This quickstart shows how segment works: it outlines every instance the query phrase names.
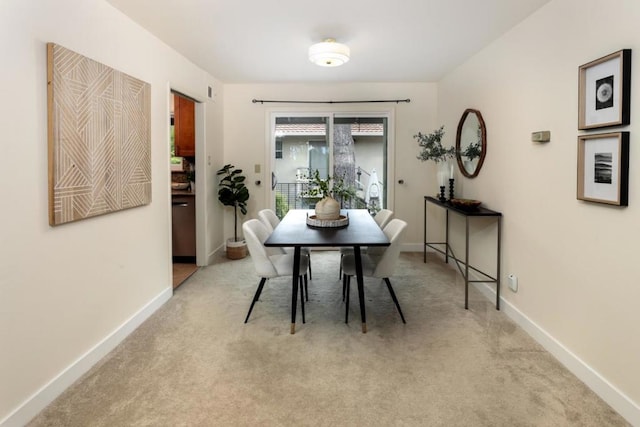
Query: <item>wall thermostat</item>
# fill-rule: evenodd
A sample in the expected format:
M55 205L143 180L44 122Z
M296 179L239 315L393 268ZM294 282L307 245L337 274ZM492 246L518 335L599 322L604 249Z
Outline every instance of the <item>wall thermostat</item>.
M531 138L532 142L549 142L550 140L550 131L539 131L537 132L533 132Z

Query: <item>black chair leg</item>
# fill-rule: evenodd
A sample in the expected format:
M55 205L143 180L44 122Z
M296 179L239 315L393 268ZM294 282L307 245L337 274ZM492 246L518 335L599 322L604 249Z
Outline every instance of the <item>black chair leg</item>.
M342 298L343 302L345 301L346 291L347 275L345 274L346 275L342 275L343 283L342 294Z
M395 304L403 322L404 323L406 324L406 322L401 309L399 303L391 285L389 278L384 278L385 281L388 289Z
M301 304L302 320L303 323L306 323L305 314L305 307L304 303L305 295L303 284L303 279L301 275L299 278L300 299Z
M255 303L259 298L261 294L263 287L267 279L262 277L258 287L253 299L246 317L244 323L247 323Z
M346 290L345 319L345 323L348 324L349 310L350 287L350 276L349 276L345 274L344 276L345 278Z
M304 284L306 297L306 301L308 301L309 300L308 295L308 277L305 273L304 278Z
M342 262L344 254L341 253L340 263L339 270L339 277L342 277ZM344 298L343 299L344 301Z
M310 253L309 251L308 260L309 275L309 279L313 280L312 279L312 275L311 260L311 258Z

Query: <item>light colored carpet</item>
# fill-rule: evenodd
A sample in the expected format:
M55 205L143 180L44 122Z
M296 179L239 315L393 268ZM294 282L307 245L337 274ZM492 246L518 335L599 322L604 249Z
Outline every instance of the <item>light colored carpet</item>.
M626 422L532 339L475 290L470 291L470 310L464 310L463 280L434 254L424 265L421 253L402 253L396 275L391 279L407 320L403 325L383 282L369 278L365 281L368 333L361 333L355 285L352 290L350 324L345 324L338 269L338 252L313 252L313 277L307 309L307 324L298 323L296 335L290 335L290 278L269 280L248 324L242 324L258 282L250 259L220 262L200 269L176 290L175 296L102 361L31 422L31 426L481 426L625 426Z

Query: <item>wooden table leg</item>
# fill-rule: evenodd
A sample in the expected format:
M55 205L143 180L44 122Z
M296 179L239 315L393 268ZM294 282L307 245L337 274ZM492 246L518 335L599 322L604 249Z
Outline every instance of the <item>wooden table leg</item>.
M358 292L360 307L362 326L362 332L365 333L367 332L366 320L365 303L364 292L363 275L362 266L361 251L360 246L354 246L354 255L355 261L356 273Z

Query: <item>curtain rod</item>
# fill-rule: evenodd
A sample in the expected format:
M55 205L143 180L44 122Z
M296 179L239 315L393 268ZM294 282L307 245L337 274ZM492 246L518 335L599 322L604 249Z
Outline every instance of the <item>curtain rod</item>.
M407 99L385 100L380 100L344 101L306 101L284 100L265 100L253 99L251 103L258 103L262 104L267 103L291 103L314 104L336 104L359 103L398 103L402 102L406 103L410 103L410 99L408 97Z

